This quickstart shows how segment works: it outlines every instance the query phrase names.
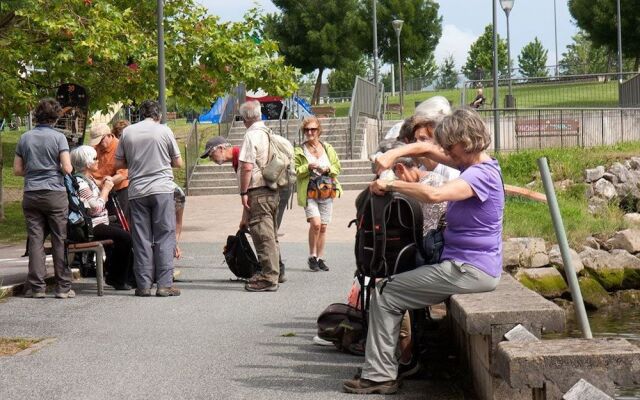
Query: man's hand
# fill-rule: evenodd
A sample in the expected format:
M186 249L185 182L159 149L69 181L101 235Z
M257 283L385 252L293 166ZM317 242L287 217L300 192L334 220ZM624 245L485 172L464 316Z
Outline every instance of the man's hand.
M174 250L174 256L176 259L180 259L182 254L181 251L180 247L176 244L176 246Z
M309 163L308 167L309 171L313 171L317 169L318 168L318 164L314 163Z
M383 171L391 168L395 160L392 156L391 152L387 152L376 157L375 162L376 171L378 175Z
M108 191L109 193L114 186L114 184L113 179L109 176L108 176L104 178L102 182L102 189Z
M245 210L249 210L250 209L250 205L248 195L246 194L242 195L241 194L241 199L243 207Z
M248 227L248 216L244 212L240 222L239 227L239 229L244 229Z
M384 195L387 190L387 187L389 183L388 181L378 179L370 183L369 187L371 192L375 194L376 195L380 195L380 196Z

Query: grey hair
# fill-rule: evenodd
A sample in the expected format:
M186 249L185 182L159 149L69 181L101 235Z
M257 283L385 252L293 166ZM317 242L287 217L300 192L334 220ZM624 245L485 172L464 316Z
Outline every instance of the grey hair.
M428 120L438 125L442 119L452 113L451 107L449 102L444 96L435 96L426 100L418 105L415 110L415 115Z
M418 167L419 163L414 158L410 157L400 157L395 160L393 167L397 166L395 165L401 164L408 168L414 168Z
M250 100L243 103L239 108L239 112L241 116L245 121L252 122L258 121L262 118L260 101L255 100Z
M97 155L96 150L91 146L86 145L82 145L72 150L70 154L71 163L75 171L79 172L87 168L91 164L95 162L94 159Z
M491 143L491 137L486 125L477 112L469 108L466 107L455 110L451 115L444 118L437 126L434 134L436 142L444 149L448 150L457 143L463 143L465 153L478 153L487 149Z

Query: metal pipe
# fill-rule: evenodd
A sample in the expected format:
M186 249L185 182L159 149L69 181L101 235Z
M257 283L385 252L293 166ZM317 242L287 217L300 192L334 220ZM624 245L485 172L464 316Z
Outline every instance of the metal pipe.
M507 40L508 74L508 93L510 98L512 95L512 65L510 51L510 36L509 17L510 11L505 11L506 15L507 35ZM511 108L511 104L507 104L505 108Z
M377 0L372 0L372 17L373 21L372 26L373 24L373 51L374 73L374 81L377 87L379 82L378 73L378 55L377 32L377 13L376 8Z
M622 60L622 49L621 26L621 13L620 0L616 0L617 12L617 39L618 55L618 59L619 83L622 83L622 73L623 69Z
M556 0L554 0L554 26L555 46L555 75L557 78L558 74L558 62L559 64L558 55L558 50L557 29Z
M540 157L537 161L544 187L550 212L564 265L564 269L572 297L577 319L584 338L591 339L592 335L576 273L572 263L565 231L548 165L546 157Z
M398 57L399 77L400 91L399 89L400 107L400 112L401 118L403 117L404 95L403 75L402 66L401 54L400 45L400 34L401 33L397 32L397 39Z
M494 150L496 154L500 152L500 136L499 115L498 108L499 104L498 85L498 51L497 28L497 13L496 0L492 0L492 5L493 9L492 13L493 23L493 90L494 88L493 98L494 131Z
M159 98L159 102L161 110L161 123L166 123L166 116L167 112L166 105L166 101L165 70L164 38L164 30L163 26L164 16L163 14L164 0L157 0L157 22L158 28L157 36L158 58L158 78Z

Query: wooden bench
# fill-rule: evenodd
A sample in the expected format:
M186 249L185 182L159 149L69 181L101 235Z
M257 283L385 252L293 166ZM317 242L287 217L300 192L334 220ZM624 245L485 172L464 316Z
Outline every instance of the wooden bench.
M401 115L401 105L398 103L388 103L385 105L384 116L388 115L395 114Z
M535 147L541 148L562 146L565 145L565 140L571 140L571 143L567 142L566 145L577 145L580 133L580 123L578 119L574 118L543 118L517 117L515 123L516 143L516 147L530 148Z
M166 117L167 120L176 120L177 116L177 113L175 112L167 112Z
M335 117L335 115L336 111L334 107L330 106L312 106L311 108L312 112L316 117L320 118L324 118Z

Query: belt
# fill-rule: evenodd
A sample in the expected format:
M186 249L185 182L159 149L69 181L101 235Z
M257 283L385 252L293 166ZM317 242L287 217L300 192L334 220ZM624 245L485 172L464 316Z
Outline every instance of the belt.
M259 187L247 189L248 194L249 193L254 191L263 190L265 189L271 191L275 192L277 190L271 188L267 186L261 186L263 187Z

